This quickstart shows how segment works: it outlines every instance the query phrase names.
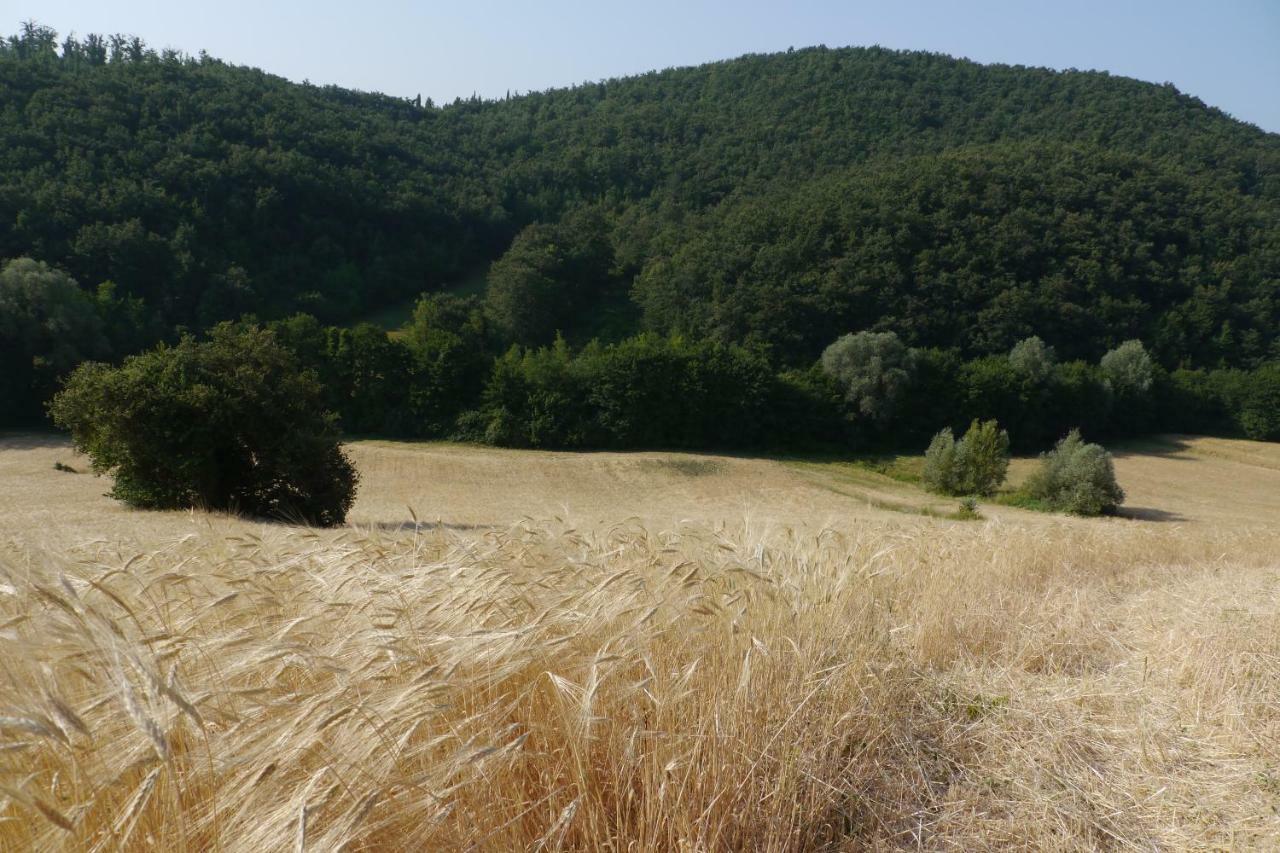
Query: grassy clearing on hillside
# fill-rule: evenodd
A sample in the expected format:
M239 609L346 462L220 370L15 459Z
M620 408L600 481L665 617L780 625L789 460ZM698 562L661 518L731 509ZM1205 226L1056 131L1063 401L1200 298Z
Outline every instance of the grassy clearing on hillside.
M1234 847L1267 849L1280 843L1274 743L1280 742L1280 529L1251 520L1243 501L1268 494L1277 472L1214 456L1120 458L1121 476L1146 504L1164 483L1169 511L1194 517L1196 493L1220 503L1235 525L1065 519L1004 509L991 522L962 524L877 510L774 462L655 454L549 454L368 444L351 448L366 477L357 527L320 532L200 514L119 512L93 478L52 471L55 457L78 464L56 440L0 448L0 469L11 486L0 511L0 850L71 849L641 849ZM574 497L596 514L499 523L511 500L537 510ZM443 523L421 523L393 500L434 490ZM742 523L727 495L757 489L775 509Z
M401 302L388 305L359 318L357 322L368 322L385 330L394 337L398 336L403 328L411 322L419 297L415 296ZM455 296L483 296L487 286L488 265L486 264L466 272L459 281L444 286L440 291Z

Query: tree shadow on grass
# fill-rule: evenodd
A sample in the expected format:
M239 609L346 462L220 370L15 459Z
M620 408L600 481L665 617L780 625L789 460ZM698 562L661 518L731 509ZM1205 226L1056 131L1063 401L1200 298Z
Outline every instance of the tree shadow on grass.
M64 448L71 450L70 438L65 434L52 431L8 431L0 430L0 450L22 450L56 448Z
M1191 447L1189 440L1192 436L1168 434L1138 437L1120 440L1105 446L1117 458L1136 456L1151 456L1187 459L1193 458L1188 451Z
M442 530L446 530L462 532L490 530L496 529L498 525L488 524L477 524L417 521L385 522L380 521L368 523L364 522L349 523L343 526L348 528L378 530L388 532L424 532Z
M1189 520L1179 513L1148 507L1122 506L1117 510L1116 515L1121 518L1133 520L1156 522L1181 522Z

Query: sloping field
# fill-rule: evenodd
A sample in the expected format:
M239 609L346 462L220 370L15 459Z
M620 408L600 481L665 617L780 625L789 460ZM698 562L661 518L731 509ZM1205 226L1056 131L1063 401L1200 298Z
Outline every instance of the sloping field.
M1134 517L1080 521L984 505L985 522L955 522L923 515L951 505L855 466L671 454L560 454L359 442L351 449L365 480L349 529L319 532L200 513L132 513L101 496L105 482L52 466L86 467L60 440L19 435L0 444L0 849L618 849L1276 849L1280 840L1280 445L1172 437L1127 449L1116 462Z

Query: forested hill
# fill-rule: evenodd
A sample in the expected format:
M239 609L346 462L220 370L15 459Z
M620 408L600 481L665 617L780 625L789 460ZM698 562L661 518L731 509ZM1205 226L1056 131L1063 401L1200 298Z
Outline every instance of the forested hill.
M332 323L437 289L493 262L484 311L499 342L548 343L560 329L575 341L604 329L615 336L645 328L764 345L778 364L806 364L839 333L860 329L893 330L912 345L954 348L968 357L1003 350L1034 333L1070 356L1095 357L1122 340L1140 336L1165 365L1254 365L1280 353L1280 140L1173 89L1098 73L981 65L934 54L858 48L787 51L492 101L468 100L444 106L283 80L261 71L149 48L136 38L68 38L29 24L0 46L0 259L27 256L65 270L88 292L110 279L118 349L251 312L268 319L304 310Z

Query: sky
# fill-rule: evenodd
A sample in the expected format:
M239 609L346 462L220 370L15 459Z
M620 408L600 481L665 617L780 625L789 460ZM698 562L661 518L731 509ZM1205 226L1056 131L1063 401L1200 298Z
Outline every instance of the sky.
M1267 131L1280 132L1280 0L1062 0L1058 2L861 0L792 2L632 0L626 3L555 0L436 2L401 0L211 0L0 0L0 32L15 32L20 22L31 18L60 32L135 33L157 48L171 47L195 54L201 50L232 63L250 65L293 79L445 102L474 94L491 97L795 47L869 45L935 51L985 62L1100 70L1158 83L1171 82L1181 90Z

